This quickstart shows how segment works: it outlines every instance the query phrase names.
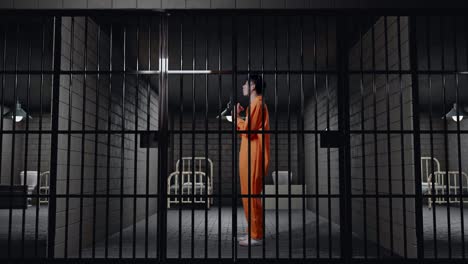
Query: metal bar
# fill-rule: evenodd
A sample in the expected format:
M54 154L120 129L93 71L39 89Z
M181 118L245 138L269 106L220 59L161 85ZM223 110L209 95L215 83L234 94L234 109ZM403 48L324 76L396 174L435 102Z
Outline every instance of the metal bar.
M5 95L6 78L4 73L2 73L2 82L1 93L1 97L0 114L1 112L0 129L1 133L0 134L0 172L3 171L3 162L2 162L4 157L3 152L3 147L4 117L3 119L4 112L5 98L4 93ZM2 26L3 32L3 52L2 57L3 61L2 65L2 69L6 69L6 65L7 43L7 26ZM9 223L9 229L11 229L11 225ZM10 193L9 196L11 195Z
M70 190L71 154L71 134L67 134L67 144L66 161L67 159L66 168L66 194L70 194ZM65 230L64 253L64 257L68 259L68 251L69 229L69 215L70 203L70 199L68 196L64 199L66 200L65 211ZM73 91L72 89L73 85L73 74L69 74L68 91L68 103L67 129L71 130L72 117L72 113ZM74 30L75 18L71 16L70 37L70 51L69 55L70 63L70 70L74 69L73 68L74 58L73 54L74 52Z
M431 25L430 17L427 17L426 26L426 41L427 45L426 48L427 58L428 63L427 65L429 71L431 68L431 49L430 45L431 41L431 33L430 29ZM436 214L434 209L432 218L433 222L433 233L434 253L434 257L438 259L438 255L437 244L438 244L436 223ZM434 140L432 134L430 134L430 145L431 167L431 173L434 174L434 151L433 142ZM431 132L433 128L433 118L432 114L433 110L433 103L430 99L429 124L429 128ZM433 94L432 93L432 77L430 73L428 76L428 87L429 95ZM435 177L431 177L431 184L432 188L431 193L435 195ZM431 206L435 208L435 199L433 195L431 199L432 204ZM420 122L419 120L416 122Z
M89 134L108 134L106 133L115 134L135 134L134 130L127 130L122 132L121 130L94 130L96 131L86 130L84 131L80 129L78 130L61 130L55 131L59 134L82 134L80 133ZM225 134L229 134L232 132L228 130L223 130L219 131L214 129L210 130L200 129L195 130L169 130L170 133L179 134L191 134L193 131L196 134L219 134L217 133ZM388 131L384 130L377 130L370 129L366 130L349 130L350 134L378 134L386 135ZM298 134L302 133L307 134L319 134L324 131L314 129L310 130L309 129L301 131L302 130L295 130L291 129L290 134ZM286 134L289 132L286 130L271 130L267 131L259 131L255 133L262 134ZM409 135L413 133L412 130L392 130L390 134L403 135ZM420 134L437 134L444 134L444 131L438 130L420 130ZM32 134L51 134L53 130L45 130L45 129L41 131L37 130L31 130L27 133ZM26 130L18 130L14 132L16 134L26 134ZM249 130L238 130L238 134L247 134ZM455 134L459 133L455 130L448 130L446 134ZM13 134L12 130L5 130L2 134ZM460 130L460 134L468 134L468 130ZM158 130L154 129L150 129L149 132L158 132Z
M218 258L222 258L221 247L221 241L222 228L221 230L222 222L221 208L222 202L222 172L221 165L219 165L218 168L218 179L219 185L218 194ZM223 18L221 15L218 19L218 43L219 41L218 50L218 70L220 71L222 67L222 28ZM222 141L221 139L222 135L219 131L218 136L218 159L220 164L221 164L222 159L221 150L221 145ZM221 96L222 98L222 89L218 89L218 113L221 113L222 109ZM222 78L221 74L218 74L218 83L219 87L222 87ZM218 118L218 131L222 130L221 122L221 118Z
M290 76L288 73L286 76L287 80L288 92L288 102L287 113L288 117L287 126L288 132L287 136L288 148L288 157L287 161L288 165L288 174L290 173L291 169L291 132L290 134L291 126L290 122L291 118L291 108L290 110L291 102L291 83ZM292 242L291 244L292 236L292 226L291 222L292 222L291 216L292 212L291 211L291 197L290 199L291 191L291 180L289 175L287 175L288 183L288 236L289 238L288 243L289 249L288 247L289 259L293 258L292 257ZM290 57L290 26L291 22L289 16L287 19L287 31L286 35L287 61L287 66L289 70L291 68Z
M459 179L460 186L459 195L463 194L462 168L461 153L461 141L460 128L460 124L461 123L457 122L457 140L458 162ZM460 197L460 209L461 231L462 253L462 257L464 260L466 256L465 239L464 216L464 202L462 197ZM455 32L454 35L454 60L455 70L459 69L458 68L458 62L457 58L458 54L457 37L457 33L456 33L458 29L457 24L457 20L455 17L453 20L453 27ZM460 98L459 89L459 75L455 73L456 83L456 101L458 107L459 105ZM457 115L459 114L459 110L457 106ZM468 44L468 39L466 39L466 43ZM466 17L464 21L466 23Z
M402 188L403 196L407 195L406 194L406 181L405 164L406 166L405 159L405 153L404 149L405 147L404 136L402 133L400 137L401 161ZM404 258L408 260L407 224L406 197L403 197L403 201L402 207L403 209L403 226L404 234L403 232L404 254ZM401 71L402 67L401 30L401 18L399 15L397 18L397 25L398 59L398 69ZM403 90L402 75L400 74L398 75L399 83L399 88L400 96L399 94L400 112L400 129L403 130L404 128L403 119L404 121L403 102Z
M387 131L387 157L388 177L389 193L392 194L392 166L391 151L390 114L390 100L389 81L389 77L388 72L385 76L385 82L386 104L386 121ZM393 222L393 199L389 198L389 207L390 229L390 255L394 257L394 245ZM385 50L384 48L385 54L385 70L387 71L389 70L388 39L388 18L386 15L384 18L384 32Z
M92 252L92 258L94 259L96 256L96 226L97 216L96 218L97 212L97 201L96 197L97 191L98 157L98 136L97 132L94 136L94 168L93 175L94 173L93 184L93 219ZM98 23L97 28L97 49L96 53L97 55L96 59L97 63L97 70L99 73L100 67L100 47L101 31L101 27ZM100 74L97 74L96 83L96 108L98 113L100 105L100 99L99 101L100 96L99 92L100 88ZM95 126L96 131L99 127L99 118L96 118L94 126Z
M346 17L338 17L337 26L336 30L337 34L337 64L339 68L338 81L338 126L339 131L343 131L344 138L343 147L339 149L339 170L340 184L339 188L340 192L340 224L340 240L341 258L344 259L344 263L350 263L352 258L352 248L345 245L352 245L352 230L351 185L351 181L350 176L351 166L350 162L351 158L350 151L349 117L347 115L349 108L349 76L347 71L348 67L348 46L346 34L346 29L347 21Z
M379 164L377 156L378 150L378 139L377 134L374 134L374 156L377 158L374 158L374 175L375 191L376 195L380 194L379 193L379 186L378 182L379 174ZM373 102L373 120L374 130L377 130L377 98L376 77L374 72L372 75L372 86L373 94L372 98ZM376 208L375 206L376 214L376 220L377 230L376 234L377 238L377 258L380 258L380 251L381 246L380 233L380 212L379 201L379 197L380 196L376 196ZM373 24L371 27L371 34L372 42L371 40L372 60L372 70L376 70L375 32L375 27Z
M113 74L142 75L158 75L162 73L158 70L140 70L138 71L129 69L127 70L103 70L99 71L93 70L60 70L60 74L68 74L81 75L85 74L91 75L100 73L101 74L108 74L113 73ZM198 75L216 75L221 74L226 75L230 75L234 72L231 70L194 70L188 69L186 70L168 70L166 74L173 75L195 74ZM288 73L292 75L309 74L319 74L323 75L328 74L330 75L337 74L337 70L305 70L301 71L295 70L287 71L289 70L277 70L276 74L286 74ZM377 70L349 70L348 74L357 74L361 73L370 74L374 73L377 74L411 74L411 70L390 70L388 71L375 69ZM12 70L0 70L0 74L36 75L47 74L53 74L55 71L47 70L42 71L36 70L31 70L30 72L23 70L19 70L16 72ZM417 70L417 74L451 74L468 75L468 71L440 70ZM237 70L238 74L273 74L276 72L272 70L264 70L263 72L259 70Z
M262 118L262 124L261 131L265 130L265 109L266 105L265 100L265 89L264 84L265 84L263 71L265 66L265 16L262 16L262 55L262 61L261 66L262 72L261 76L262 82L262 108L261 112ZM266 257L266 245L265 232L266 234L265 227L265 199L263 196L262 203L262 232L263 236L262 251L262 258L265 259ZM262 194L265 194L265 173L266 175L265 166L265 150L266 152L265 145L265 134L262 134Z
M366 179L367 177L365 167L366 169L365 141L365 134L361 134L361 138L362 164L362 185L363 190L362 192L365 196L367 192ZM367 261L368 257L368 245L367 222L367 199L363 199L363 207L364 217L363 221L364 239L364 257ZM361 130L365 130L364 122L365 118L364 111L365 98L364 85L363 78L364 80L364 75L362 72L360 75L360 82L361 104ZM364 34L362 29L364 25L363 21L360 21L359 32L360 39L359 43L360 49L360 70L363 71L363 48Z
M237 178L238 173L236 163L237 165L237 115L233 115L233 120L231 128L232 130L232 146L236 146L232 148L232 161L233 159L232 167L233 191L234 195L232 195L232 231L233 235L232 242L232 261L235 262L238 260L237 251L237 201L238 197ZM231 94L234 101L232 106L237 107L237 88L236 90L237 82L237 32L237 16L231 15L232 21L231 20L232 26L232 68L233 72L232 79L232 89Z
M249 87L248 92L249 101L248 106L248 113L246 113L246 120L249 120L248 125L247 138L248 136L248 198L248 215L247 217L248 223L247 227L248 231L248 259L251 259L251 234L252 212L251 214L252 209L252 205L251 196L252 192L251 181L251 140L250 142L251 134L251 104L252 106L251 97L251 91L250 72L247 77L248 87ZM250 71L251 60L250 56L251 36L251 30L250 15L247 18L247 39L248 37L247 46L248 44L247 51L247 62L248 60L247 67ZM241 194L242 192L242 186L241 188ZM241 141L245 140L243 138Z
M195 75L192 75L192 133L191 137L192 145L191 154L192 158L191 163L192 176L191 181L192 181L191 200L191 258L194 259L195 235L195 216L194 212L195 200L195 186L194 182L196 177L195 172L195 131L194 133L195 127L196 112L195 89ZM196 16L193 16L192 27L192 70L196 70L196 27L197 23Z
M24 154L24 176L23 181L27 186L28 159L28 154L29 146L28 148L29 140L29 133L30 125L28 116L26 116L26 129L24 149L25 153ZM22 227L21 234L22 232L21 239L21 257L25 259L25 237L26 215L26 208L22 208ZM29 73L27 76L27 102L26 104L29 111L30 108L30 98L31 80L31 76ZM31 62L32 42L29 38L28 45L28 60L27 58L28 70L32 69L31 68ZM37 202L37 207L39 204Z
M139 115L138 111L140 90L140 75L136 74L136 86L135 110L134 108L135 114L135 123L134 146L134 182L133 180L134 188L134 194L137 194L138 174L138 138L137 140L138 134L138 123ZM133 235L132 256L135 260L136 256L136 235L137 229L136 225L137 217L136 218L137 210L137 200L135 197L133 200ZM140 29L141 17L137 18L136 33L136 69L139 70L140 41L139 35L140 33Z
M448 233L447 231L448 239L448 254L450 260L452 257L452 249L451 228L451 224L450 205L448 196L446 197L447 203L447 213ZM440 17L440 31L441 53L441 66L443 71L445 68L445 56L444 29L443 31L444 25L444 21L443 17ZM447 111L447 102L446 79L445 74L442 74L443 108L445 114ZM449 157L448 152L448 134L444 132L444 147L445 159L447 162ZM444 166L446 167L446 172L445 176L446 180L446 194L448 195L450 190L449 187L448 166ZM444 131L448 130L447 118L444 118Z
M48 216L56 216L56 192L57 188L56 183L57 179L58 151L58 133L57 133L59 126L60 84L60 76L59 72L61 67L61 49L62 33L61 35L62 19L60 16L54 17L54 27L53 58L53 65L54 71L52 87L53 87L52 96L52 112L51 139L50 180L50 186ZM52 260L55 256L55 245L56 223L56 217L48 217L48 237L47 241L48 261Z
M315 175L315 194L318 195L319 193L319 167L318 169L319 162L318 155L319 157L318 146L318 134L315 134L314 139ZM315 198L315 211L316 209L315 218L316 250L316 259L320 258L320 248L319 237L320 233L319 224L319 199ZM318 131L318 100L317 77L315 73L313 76L314 98L314 130ZM317 29L317 16L313 16L313 23L314 39L313 44L314 70L317 70L318 65L317 54L317 36L318 38Z
M36 195L36 200L38 204L36 208L35 231L34 256L38 258L38 251L39 229L40 198ZM43 97L44 76L42 73L40 77L39 96L39 105L40 109L39 114L39 131L42 131L43 127ZM43 17L41 24L41 53L40 66L41 72L44 68L44 64L45 42L45 25L47 20ZM40 182L40 177L42 154L42 134L38 134L38 147L37 176L38 174L37 182L41 183ZM39 190L36 194L40 194ZM0 144L0 151L2 147ZM0 138L0 141L2 141L2 138Z
M303 252L302 260L307 258L306 249L307 248L306 243L306 202L305 195L306 191L305 186L306 180L305 176L304 161L305 159L304 146L301 146L301 152L298 158L302 159L300 169L302 176L302 226L303 232L302 236ZM305 75L301 74L300 87L301 96L300 111L299 129L303 131L304 129L305 109L304 111L305 105L304 100L305 96L304 89L304 76ZM304 16L300 16L300 56L301 70L304 70ZM300 133L300 143L305 144L305 138L304 133Z
M156 194L151 194L147 195L143 194L133 195L135 194L125 194L121 195L117 194L96 194L95 198L117 198L121 197L126 198L157 198L160 196ZM82 194L84 195L76 194L57 194L56 197L59 198L64 198L68 197L73 198L79 198L83 195L83 198L93 198L95 194ZM385 198L415 198L418 197L414 194L398 194L388 195L382 194L378 197ZM306 194L305 197L308 198L313 198L317 197L322 198L328 198L329 196L332 198L338 198L341 196L338 194L321 194L317 195L313 194ZM361 194L354 194L349 197L356 198L374 198L378 195L372 194L363 195ZM251 197L266 198L274 198L277 196L275 194L260 194L258 195L252 194ZM291 198L302 198L302 194L290 194ZM288 194L278 194L278 198L288 198ZM440 198L445 198L447 194L440 194L433 197ZM20 197L36 197L36 194L30 194L28 195L23 195ZM448 196L451 198L456 198L460 196L459 194L452 194ZM11 196L8 193L0 194L0 197L7 197ZM225 198L231 198L231 196L227 194L224 194L220 197ZM432 197L432 195L422 195L423 198L428 198ZM39 195L40 198L44 198L48 197L48 195ZM463 194L461 197L468 198L468 194ZM246 193L245 195L239 195L239 197L249 197ZM168 197L177 197L177 195L168 195ZM208 195L208 197L214 197L217 195ZM183 195L183 197L190 197L190 195ZM203 197L203 193L202 195L197 195L197 197Z
M12 118L12 132L13 130L12 139L11 164L10 175L10 186L14 186L14 178L15 158L14 160L15 155L15 151L16 127L15 123L16 117L16 111L14 111ZM9 206L9 222L8 227L9 225L8 234L8 258L12 258L11 254L12 228L13 219L12 199L10 199ZM18 68L19 39L20 26L18 23L16 26L16 44L14 64L15 70L19 69ZM18 75L15 74L13 93L14 102L16 103L17 99ZM14 109L15 106L11 107Z
M278 129L278 88L277 81L278 77L276 71L278 68L278 19L275 15L275 27L274 34L275 32L274 41L274 50L275 56L274 60L275 60L274 66L275 70L274 77L274 85L275 103L274 108L275 106L275 131L279 130ZM277 196L279 192L278 187L278 181L276 181L275 188L275 192L276 196L275 201L275 206L276 234L276 259L280 259L279 252L279 214L278 210L279 206L279 200ZM275 139L275 171L278 178L278 162L279 158L278 151L278 137L276 134Z
M80 207L79 212L80 217L79 230L79 246L78 250L79 254L79 258L82 258L83 238L83 198L82 196L84 192L84 173L85 151L85 134L81 134L81 161L80 167L81 172L80 175L80 194L81 196L79 200ZM87 85L87 74L84 74L83 87L83 94L82 99L83 97L82 112L82 130L86 130L86 103L87 99L86 95ZM84 68L86 71L87 67L88 33L88 17L85 17L84 42Z
M326 126L327 130L330 130L330 98L329 77L327 73L325 76L325 85L327 98L326 101ZM331 198L329 197L327 198L328 206L328 244L329 258L333 257L332 256L331 220ZM325 56L325 65L327 70L329 67L329 22L328 17L324 19L326 20L325 27L326 27L325 34L325 45L326 49ZM327 148L327 194L331 195L331 152L330 148Z
M208 207L210 209L211 197L209 201L207 194L208 194L208 179L206 176L205 181L205 195L204 199L207 206L204 207L205 213L205 259L209 258L208 257ZM208 74L205 77L205 129L208 130L208 113L209 109L208 96ZM209 25L209 20L207 16L206 21L205 36L206 40L205 51L205 68L208 69L209 53L208 54L209 48L209 42L208 33L211 31L208 31ZM208 134L205 134L205 170L208 171ZM212 177L211 172L210 173L210 177Z
M413 71L411 78L412 88L413 108L412 106L413 114L413 128L415 132L413 135L413 142L414 146L420 146L420 134L418 133L420 129L419 118L419 93L418 76L416 72L418 68L417 47L416 24L415 17L411 16L409 18L409 33L410 55L410 66ZM423 227L422 204L421 175L421 170L420 166L414 166L415 176L415 193L416 197L415 201L416 217L417 258L417 262L421 263L424 257L424 244ZM420 148L416 147L413 152L414 160L419 161L421 157Z
M182 257L182 211L182 181L179 181L179 187L178 185L179 194L178 199L179 203L179 224L178 229L179 227L178 252L178 258L181 259ZM184 112L183 107L184 103L183 84L183 76L179 76L180 81L179 85L180 91L179 126L179 130L183 130L183 116ZM184 19L181 16L180 31L180 68L182 71L183 67L183 23ZM180 166L184 166L182 161L183 153L183 137L182 132L179 136L179 154L180 156L179 168L176 169L180 172L182 172L184 168L180 168Z
M124 194L124 187L125 165L125 134L119 134L121 140L120 159L121 164L120 165L120 194ZM125 129L125 103L126 87L126 75L124 72L123 77L122 87L121 110L121 130L124 131ZM127 69L126 60L126 50L127 46L126 43L127 27L125 24L123 27L123 48L122 52L123 58L123 69ZM123 199L124 198L120 197L119 202L119 230L123 230L123 209L124 211L123 203ZM119 258L122 258L123 235L122 232L119 232Z
M145 258L147 259L149 256L149 248L148 244L149 240L149 199L150 198L146 197L145 202ZM146 104L146 132L148 133L150 129L151 121L150 123L151 117L151 84L150 80L147 80L146 95L147 99ZM149 191L150 182L149 184L150 174L150 148L146 148L146 171L145 180L146 184L145 189L145 194L148 195ZM148 27L148 69L151 69L151 57L152 45L151 38L152 26L151 28L153 22L152 18L149 18Z
M106 226L105 235L105 258L108 258L109 248L109 204L110 182L110 160L111 148L110 150L111 142L111 132L110 134L111 126L111 100L108 100L107 119L107 154L106 169L107 167L106 176L106 195L107 193L106 202L106 211L105 222ZM113 25L111 22L110 26L109 41L109 68L112 72L113 64ZM109 77L108 98L112 98L112 74L110 72Z
M168 87L167 72L168 44L167 40L168 32L168 17L162 14L160 25L160 56L161 58L160 69L162 73L160 77L159 88L160 105L159 112L159 126L158 126L160 138L168 139ZM167 192L166 187L167 181L167 177L157 177L161 180L158 181L159 187L158 224L158 245L159 261L162 262L166 261L167 256L167 251L165 246L167 241L167 209L166 202ZM159 141L158 155L159 175L168 175L167 157L168 147L166 139Z

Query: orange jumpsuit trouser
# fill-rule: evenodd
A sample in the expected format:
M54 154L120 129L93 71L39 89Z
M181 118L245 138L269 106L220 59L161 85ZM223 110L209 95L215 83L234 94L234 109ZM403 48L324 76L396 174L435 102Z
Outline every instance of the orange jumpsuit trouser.
M239 169L241 188L241 194L246 195L249 193L249 179L250 181L250 194L258 195L261 194L263 185L263 176L266 175L269 161L269 134L262 135L253 131L262 129L262 118L261 108L262 104L260 100L256 100L251 104L250 121L251 119L250 129L251 131L250 140L248 134L243 133L241 142L239 160ZM250 226L250 237L254 239L263 239L263 214L262 199L259 197L254 197L250 199L247 197L243 197L242 200L244 211L247 222ZM237 126L239 130L248 130L249 126L248 122L238 118ZM268 113L266 109L263 114L264 120L268 119ZM269 129L268 124L267 120L263 126L265 130ZM249 218L249 209L251 208L250 221ZM250 142L250 156L249 153L249 140ZM249 228L247 227L246 233L248 234ZM250 179L249 176L249 164L250 166ZM263 146L263 139L265 142L265 146ZM249 113L247 109L247 115Z

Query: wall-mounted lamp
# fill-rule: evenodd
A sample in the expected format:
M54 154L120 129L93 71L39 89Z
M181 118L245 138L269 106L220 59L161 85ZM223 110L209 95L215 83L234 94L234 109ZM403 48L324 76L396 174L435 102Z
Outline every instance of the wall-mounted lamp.
M23 119L27 117L31 119L32 119L32 117L28 115L26 111L21 107L21 103L18 101L17 100L16 107L3 115L3 118L14 119L15 122L19 122L23 120Z
M452 108L445 116L445 118L451 118L456 122L462 121L464 119L462 118L468 117L468 113L465 111L463 107L457 107L457 105L458 104L454 103Z

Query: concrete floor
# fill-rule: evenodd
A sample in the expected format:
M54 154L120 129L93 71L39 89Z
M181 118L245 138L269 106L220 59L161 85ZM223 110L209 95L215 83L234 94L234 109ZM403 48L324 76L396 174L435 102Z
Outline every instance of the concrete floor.
M319 232L319 246L317 252L316 224L316 215L311 211L307 210L305 232L302 223L302 210L292 210L291 219L291 257L296 258L303 258L303 249L302 236L306 233L306 258L316 258L318 253L321 258L336 258L340 256L340 240L339 225L331 224L331 236L328 235L329 225L327 219L320 217L318 222ZM218 231L218 208L215 207L208 211L208 233L205 232L205 210L199 209L194 211L194 233L193 256L197 258L205 258L205 233L207 237L208 258L232 258L233 254L232 235L232 210L229 206L221 208L221 235ZM423 216L425 241L424 245L426 258L435 258L435 244L437 248L437 256L443 258L449 256L449 231L447 223L447 207L439 205L433 211L424 206ZM168 211L167 246L167 257L172 258L192 258L192 211L187 209L182 210L182 217L181 233L179 229L179 210L175 208ZM274 210L266 210L265 258L275 258L277 252L280 258L289 257L288 209L278 211L279 221L278 228L279 240L276 239L276 215ZM143 220L136 223L136 239L135 256L155 258L157 246L156 242L157 234L157 214L148 217L148 233L145 228L147 222ZM130 226L108 238L108 257L119 257L119 237L122 233L122 257L133 257L133 226ZM450 226L452 257L462 257L461 215L459 207L450 207ZM34 256L36 228L35 230L36 207L32 206L26 210L25 235L25 252L27 256ZM22 252L22 210L13 210L12 221L12 256L20 256ZM47 206L41 206L39 212L38 247L37 256L45 256L45 248L47 236ZM7 257L9 220L9 210L0 210L0 258ZM237 213L238 225L237 230L238 234L244 234L247 225L242 208L238 208ZM465 230L465 251L468 257L468 205L463 210ZM354 249L353 256L357 257L362 256L362 241L354 236L353 241ZM100 258L105 257L105 239L97 243L95 251L95 257ZM263 247L251 247L251 258L263 258ZM248 258L248 248L237 246L237 258ZM368 253L371 258L377 247L373 243L368 243ZM92 248L83 248L83 257L92 257ZM433 234L433 216L434 212L436 217L436 241ZM145 238L148 234L148 251L145 247ZM384 257L389 252L381 248L381 253ZM179 252L179 232L181 235L181 249ZM276 244L277 240L280 249L276 252ZM331 249L328 243L331 237Z
M463 256L462 230L461 231L462 224L460 207L454 206L449 207L449 211L447 211L447 206L443 205L436 205L434 209L429 209L425 206L423 209L424 233L425 242L424 245L424 251L426 258L435 258L437 253L438 258L449 258L449 245L450 243L452 257L459 258ZM468 205L464 205L463 216L465 244L465 256L468 257ZM436 221L435 220L436 235L434 240L434 214ZM449 232L448 219L447 215L450 215L450 232ZM450 233L450 241L449 239L449 235Z
M39 207L39 214L37 216L36 214L36 206L32 206L25 210L25 222L23 219L23 210L12 210L10 251L11 257L17 257L21 256L32 257L42 257L46 256L46 246L48 222L48 205L43 205ZM0 212L0 258L4 258L8 256L8 239L10 226L9 222L10 210L6 209L2 209ZM36 229L36 216L38 217L38 229ZM23 223L24 221L24 247L23 244ZM37 244L36 241L36 231L37 233ZM24 252L20 249L24 248Z
M167 246L167 257L172 258L192 258L204 258L206 243L208 247L207 258L232 258L233 254L232 233L232 209L224 206L221 210L221 235L218 229L219 208L213 208L208 211L208 232L205 232L205 210L194 210L194 225L193 232L194 236L193 253L192 249L192 210L182 210L181 241L181 247L179 251L179 210L173 209L168 211ZM266 258L275 258L277 251L281 259L289 256L289 241L291 241L291 254L293 258L302 258L304 249L302 241L304 231L302 217L302 210L292 210L291 219L291 240L289 240L289 229L288 210L280 210L278 214L279 222L278 227L279 241L276 237L276 214L274 210L268 210L265 215L266 233L264 242ZM339 236L339 226L331 223L331 236L328 234L329 226L328 222L325 218L319 217L320 244L318 252L320 258L336 258L340 257ZM305 231L306 237L306 257L311 258L317 257L316 237L316 215L310 211L306 211ZM122 231L123 238L122 257L133 257L133 225ZM146 222L143 220L137 223L136 257L145 257L145 243L144 234ZM157 215L152 215L149 219L149 248L148 257L156 257L156 223ZM109 245L108 257L119 257L119 232L109 238ZM238 225L237 232L242 235L246 231L247 223L242 208L238 208L237 213ZM263 247L251 247L251 258L263 258ZM248 248L237 246L237 258L248 258ZM104 257L105 242L101 241L96 247L96 257ZM92 252L90 247L83 252L83 256L90 257ZM331 237L332 245L330 249L328 242ZM279 251L275 250L277 240Z

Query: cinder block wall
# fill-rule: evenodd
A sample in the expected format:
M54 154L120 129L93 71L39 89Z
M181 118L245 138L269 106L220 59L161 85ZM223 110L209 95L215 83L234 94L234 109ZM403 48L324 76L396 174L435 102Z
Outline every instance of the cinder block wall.
M352 194L403 194L403 187L407 194L414 194L413 155L413 145L411 135L402 136L396 132L390 134L364 135L364 140L360 134L351 135L351 160ZM350 87L350 124L352 130L387 130L412 129L412 91L410 75L402 75L401 83L397 75L389 75L379 74L362 76L362 88L360 83L361 75L351 76ZM406 200L406 209L403 209L404 200L400 198L388 199L374 199L368 198L364 203L363 199L355 198L352 202L352 210L353 232L358 236L364 239L364 228L367 232L367 239L373 242L379 242L382 247L389 249L393 246L395 254L404 255L404 232L407 236L407 247L409 256L415 257L416 251L415 216L414 200ZM401 18L400 28L398 28L396 17L387 17L387 41L385 37L385 18L381 17L364 35L363 38L352 47L349 60L351 69L360 69L361 44L363 48L363 69L369 70L373 69L372 52L375 52L375 70L386 70L385 48L388 47L388 66L390 70L398 70L401 63L401 70L409 69L408 20L405 16ZM403 216L406 212L406 228L405 230ZM398 53L398 47L401 51L401 59ZM366 226L362 223L366 220ZM374 30L374 41L372 34Z
M58 161L57 194L94 194L106 194L107 190L112 194L145 194L147 185L151 195L157 192L157 168L153 161L157 159L155 148L150 150L150 159L146 159L147 150L140 148L138 140L134 134L99 134L96 139L94 134L60 134L58 140ZM148 81L142 77L138 83L135 76L114 75L111 80L106 76L101 75L99 82L96 75L87 75L85 84L83 75L73 75L70 83L70 75L62 75L60 81L59 130L110 130L119 131L123 129L135 132L136 126L135 113L138 117L138 130L147 130L146 121L149 117L150 129L157 129L158 117L158 95L152 90L147 94ZM94 200L90 198L82 199L70 198L67 205L66 199L57 199L56 257L63 256L66 250L70 256L77 256L79 247L80 229L82 227L82 247L89 247L92 241L93 227L96 231L96 240L104 239L107 227L109 235L120 231L120 226L125 227L132 224L135 209L137 221L145 217L146 199L137 199L136 209L132 198L124 199L110 198L108 208L104 197L96 200L96 216L93 209ZM71 35L72 19L64 16L62 27L62 55L61 59L62 69L68 70L71 62L70 49L73 40L73 70L84 70L85 17L74 18L74 35ZM97 69L97 23L88 19L88 61L88 70ZM100 65L109 65L109 46L109 32L104 30L101 32ZM122 53L121 41L115 41L114 55ZM156 199L149 199L150 216L156 209ZM65 239L66 227L68 227L68 249L65 249ZM150 104L150 113L146 112L148 100ZM68 206L68 222L66 222L66 210ZM110 217L106 223L106 211ZM149 161L149 172L145 169ZM80 210L82 210L82 217L80 220ZM121 223L120 217L122 213L123 218ZM149 182L145 179L149 175ZM113 36L118 39L118 34Z

